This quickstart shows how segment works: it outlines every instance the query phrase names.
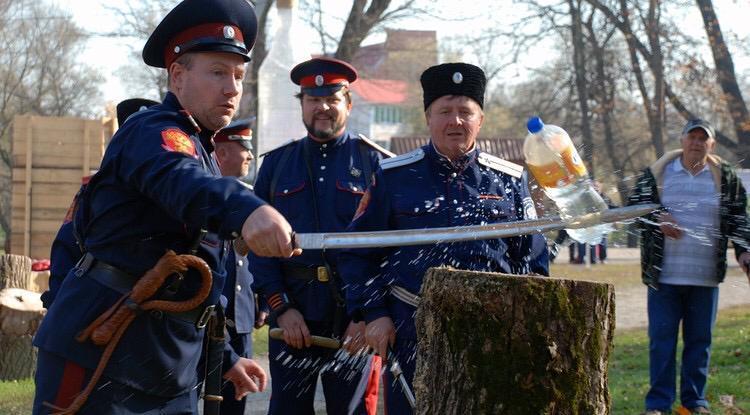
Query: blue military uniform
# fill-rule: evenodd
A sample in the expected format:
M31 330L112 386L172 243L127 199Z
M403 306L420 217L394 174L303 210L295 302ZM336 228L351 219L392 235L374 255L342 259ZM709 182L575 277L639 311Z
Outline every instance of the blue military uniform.
M41 295L43 306L48 309L55 297L64 278L84 254L76 239L73 219L77 211L78 203L80 197L92 176L87 176L82 179L81 187L74 197L70 207L52 245L50 255L51 264L48 290ZM116 107L118 125L121 126L132 114L158 104L158 102L140 98L132 98L120 102Z
M223 360L224 372L232 367L240 357L251 358L253 354L252 332L254 327L256 306L254 294L252 289L253 277L249 270L249 262L246 256L241 255L232 247L228 252L226 267L227 274L223 292L225 300L226 331L227 335L226 344ZM234 142L252 152L252 135L249 118L234 121L225 127L214 136L214 143ZM223 399L220 406L220 413L224 415L244 415L247 398L235 400L235 389L232 382L224 382L221 392Z
M383 154L357 136L345 133L322 143L307 136L268 153L261 166L255 186L256 194L282 213L296 232L342 232L350 222L370 178ZM340 337L349 323L343 304L343 287L336 272L334 252L306 249L300 256L289 259L275 259L250 256L251 270L256 279L256 287L267 299L275 318L292 306L301 313L312 335ZM288 347L284 341L269 339L269 357L273 391L269 413L286 415L311 413L317 378L320 372L326 398L328 414L345 414L358 380L339 372L321 369L332 361L335 351L316 347L301 350ZM292 79L302 86L302 93L314 96L330 96L356 78L356 72L347 64L332 59L318 58L300 64L292 72ZM278 327L274 318L270 326Z
M167 413L193 413L197 410L196 373L204 330L195 323L207 306L217 304L225 280L226 240L237 237L246 218L263 203L234 178L221 178L215 162L210 156L213 131L202 128L190 114L182 108L175 95L169 92L162 103L132 116L114 136L106 151L101 168L84 190L74 221L86 254L76 267L65 277L34 340L39 352L34 413L48 413L44 402L65 406L81 390L70 385L84 386L102 356L102 349L89 342L76 342L76 335L117 301L169 249L179 253L194 252L210 266L213 278L211 293L200 307L185 313L144 313L137 316L119 341L99 383L79 413L151 413L158 410ZM157 28L144 49L144 60L153 66L164 67L186 51L220 51L238 54L246 58L255 38L256 22L252 6L241 0L185 0L172 11ZM177 301L189 298L198 290L197 272L189 271L170 298ZM170 41L177 39L177 44L165 49Z
M536 216L522 173L522 167L498 158L475 148L453 161L438 152L431 142L411 152L394 158L383 160L348 231L364 232L371 231L465 226L521 220ZM339 255L339 268L347 289L347 307L354 316L369 323L381 317L391 317L396 331L394 352L408 382L412 384L415 369L416 333L414 318L423 276L428 268L443 265L465 270L525 274L531 270L534 255L544 255L544 251L533 252L531 235L507 238L413 246L343 250ZM412 411L398 383L386 371L386 406L389 413L406 414ZM547 264L542 259L534 265L536 273L548 274ZM455 83L471 84L470 73L462 76L452 75ZM442 95L472 95L459 88ZM435 93L432 101L442 94ZM446 88L436 88L440 92Z

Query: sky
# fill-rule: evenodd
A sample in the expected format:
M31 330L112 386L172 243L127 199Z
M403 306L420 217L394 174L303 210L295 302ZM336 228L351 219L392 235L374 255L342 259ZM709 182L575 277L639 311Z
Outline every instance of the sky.
M471 16L465 19L444 20L425 18L399 21L391 27L421 30L436 30L440 44L456 37L456 35L480 31L489 24L486 14L501 10L505 18L511 19L523 12L509 0L475 0L471 2L472 8L467 13L465 1L444 1L434 2L439 8L438 13L442 16ZM102 88L102 104L118 102L123 99L131 97L125 89L116 73L125 64L132 58L131 51L136 44L139 51L144 41L139 40L92 36L88 41L84 51L79 57L79 61L95 68L105 77L106 81ZM102 33L111 32L118 21L105 6L115 7L125 0L49 0L71 14L78 25L90 33ZM747 23L747 17L750 13L750 2L746 0L713 0L726 39L735 36L750 42L750 27ZM529 75L527 70L540 62L536 56L531 54L522 59L519 64L508 69L502 76L503 82L511 84L521 82ZM693 2L685 2L692 5L686 8L683 17L687 30L694 30L696 36L705 35L699 13ZM323 0L324 9L339 11L340 19L344 19L351 6L351 0ZM737 74L750 72L750 58L733 50ZM317 34L311 30L304 33L305 41L316 40L314 50L320 51ZM376 34L365 40L365 44L383 41L383 34ZM710 54L704 51L705 59L711 60ZM466 61L471 61L471 57L467 57ZM273 33L273 26L268 33Z

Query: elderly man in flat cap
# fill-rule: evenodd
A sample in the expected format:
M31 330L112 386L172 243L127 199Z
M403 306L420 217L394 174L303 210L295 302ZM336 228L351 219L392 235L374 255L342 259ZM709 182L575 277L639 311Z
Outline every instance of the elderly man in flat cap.
M750 221L748 217L746 190L732 165L713 153L716 143L714 126L702 119L690 119L681 132L681 148L667 153L642 172L629 199L629 204L659 203L663 210L648 215L646 220L637 222L640 228L642 281L647 287L650 387L645 397L646 415L671 414L678 390L682 408L678 413L709 414L707 392L713 327L715 322L719 295L719 284L725 280L727 265L727 250L731 239L735 249L735 258L750 279ZM676 378L676 358L680 330L683 338L679 390Z
M425 115L431 138L428 144L409 153L382 161L350 227L350 231L365 231L462 226L527 219L535 214L523 176L522 167L488 154L477 148L476 139L484 120L483 108L486 79L483 70L473 65L462 63L450 63L430 67L420 76L423 89ZM367 322L366 341L380 356L389 356L388 349L392 347L393 353L387 364L400 363L408 385L412 384L415 368L416 335L414 319L424 272L430 267L446 265L469 270L524 274L532 271L547 275L547 261L540 261L534 268L530 262L532 251L532 236L519 236L511 238L404 247L344 250L340 255L339 267L347 287L347 305L356 318ZM388 413L409 414L412 410L399 383L386 370L386 405Z
M183 0L161 21L142 50L145 64L168 69L169 92L162 103L141 112L124 122L109 144L99 170L82 193L74 220L75 236L85 254L63 282L33 342L39 349L34 414L66 411L88 414L121 413L197 414L197 369L207 318L221 309L217 307L226 274L224 267L229 240L240 237L259 255L288 256L300 253L291 246L291 226L276 210L266 205L235 178L222 178L218 166L211 156L213 135L231 121L240 103L245 67L256 36L256 18L252 6L245 0ZM238 397L265 387L265 372L250 359L239 359L224 377L235 384ZM162 285L163 270L150 270L161 260L176 262L164 252L196 255L210 267L166 275ZM125 320L112 320L106 311L121 304ZM163 300L169 302L153 304L154 310L144 307L149 300ZM104 319L106 323L96 332L88 331Z

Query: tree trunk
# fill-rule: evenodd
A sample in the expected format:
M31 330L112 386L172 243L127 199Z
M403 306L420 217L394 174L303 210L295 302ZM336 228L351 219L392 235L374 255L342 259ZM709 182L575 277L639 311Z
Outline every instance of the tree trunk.
M17 288L0 289L0 351L0 381L23 379L33 375L36 364L36 351L32 344L32 338L38 327L45 313L40 299L40 294Z
M750 168L750 114L737 81L732 56L724 40L721 28L711 0L695 0L702 14L704 25L714 59L718 82L724 93L724 97L731 117L733 121L735 130L738 140L738 156L743 168Z
M426 273L422 289L422 298L416 318L418 336L417 367L414 384L418 414L610 414L607 368L614 328L614 287L607 284L551 278L519 276L451 270L446 268L432 268Z
M31 269L31 258L24 256L7 254L0 256L0 289L9 288L15 288L28 289L32 282Z
M589 93L587 78L587 62L586 49L582 29L583 27L579 0L568 0L569 11L571 18L571 30L573 49L573 64L575 76L575 82L579 108L581 115L581 130L583 147L582 156L591 178L595 179L594 152L593 137L591 129L590 110L588 103Z

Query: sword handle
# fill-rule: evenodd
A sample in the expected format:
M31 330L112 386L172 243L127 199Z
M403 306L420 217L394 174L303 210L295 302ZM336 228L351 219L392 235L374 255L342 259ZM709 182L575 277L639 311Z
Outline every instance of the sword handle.
M337 349L341 348L341 342L337 339L326 337L313 335L311 338L313 347L315 346L333 349ZM269 330L269 335L272 339L284 341L284 330L280 328L273 328Z

